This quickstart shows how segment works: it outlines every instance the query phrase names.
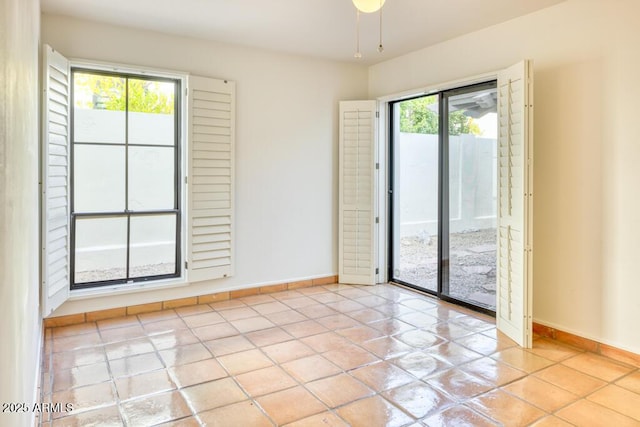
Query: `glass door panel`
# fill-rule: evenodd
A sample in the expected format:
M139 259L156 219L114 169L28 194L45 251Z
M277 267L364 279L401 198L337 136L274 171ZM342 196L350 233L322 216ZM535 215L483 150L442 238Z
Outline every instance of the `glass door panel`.
M496 310L496 264L497 152L497 113L495 84L471 89L461 89L445 93L444 100L448 117L448 129L446 137L447 165L445 192L448 217L445 229L449 234L443 251L444 265L448 266L441 294L484 308Z
M396 281L412 285L433 292L438 291L438 248L439 211L438 197L439 179L438 94L398 102L393 105L393 142L392 149L393 183L392 266L391 277Z

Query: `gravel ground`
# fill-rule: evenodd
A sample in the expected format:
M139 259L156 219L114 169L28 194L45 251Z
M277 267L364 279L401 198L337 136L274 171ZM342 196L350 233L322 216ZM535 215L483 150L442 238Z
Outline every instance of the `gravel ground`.
M125 268L113 268L109 269L81 271L76 273L75 280L76 283L86 283L98 281L113 280L122 279L126 274ZM160 275L171 274L175 271L175 263L160 263L141 266L132 266L130 269L130 277L140 277Z
M495 309L496 269L496 229L486 229L476 231L450 234L450 296L468 301L486 308ZM413 284L435 291L437 287L437 236L416 236L401 239L400 246L400 268L394 272L395 277L405 282Z

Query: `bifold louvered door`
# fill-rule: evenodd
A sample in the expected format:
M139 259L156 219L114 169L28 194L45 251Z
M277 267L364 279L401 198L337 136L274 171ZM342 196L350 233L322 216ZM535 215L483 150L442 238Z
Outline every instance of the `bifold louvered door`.
M498 267L497 288L497 328L524 347L532 347L532 254L533 140L532 136L533 100L533 86L532 66L529 61L524 61L501 72L498 77L498 115L499 125L498 148L498 232L497 263Z
M339 148L339 283L375 285L375 257L374 252L375 242L374 192L376 111L377 107L376 101L342 101L339 110L340 117L339 124L340 129Z
M226 81L194 76L190 76L188 85L189 127L188 226L187 240L188 249L187 262L188 280L192 282L233 276L234 268L234 232L233 228L234 206L234 138L235 106L235 83Z
M49 46L43 45L43 76L42 159L42 234L41 238L42 246L42 282L43 316L48 316L69 297L70 287L70 210L69 185L70 169L69 165L70 149L69 143L70 137L70 69L68 60Z

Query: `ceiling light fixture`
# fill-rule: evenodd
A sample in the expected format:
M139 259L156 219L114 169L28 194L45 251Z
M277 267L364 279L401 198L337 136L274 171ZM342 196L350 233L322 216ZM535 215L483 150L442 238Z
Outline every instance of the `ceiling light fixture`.
M371 13L379 11L379 45L377 49L381 54L384 50L382 39L382 8L385 3L385 0L351 0L356 8L356 51L354 55L355 59L361 59L362 55L360 51L360 13Z
M382 8L386 0L352 0L355 7L360 11L364 13L371 13L377 11Z

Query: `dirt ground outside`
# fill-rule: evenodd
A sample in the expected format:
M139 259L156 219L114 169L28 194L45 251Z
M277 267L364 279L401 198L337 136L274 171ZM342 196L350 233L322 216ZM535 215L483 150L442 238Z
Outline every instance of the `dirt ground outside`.
M496 229L490 228L481 230L450 234L450 286L449 293L452 297L494 310L496 305ZM400 265L394 273L395 278L435 291L437 287L437 236L422 235L402 238L400 242Z

